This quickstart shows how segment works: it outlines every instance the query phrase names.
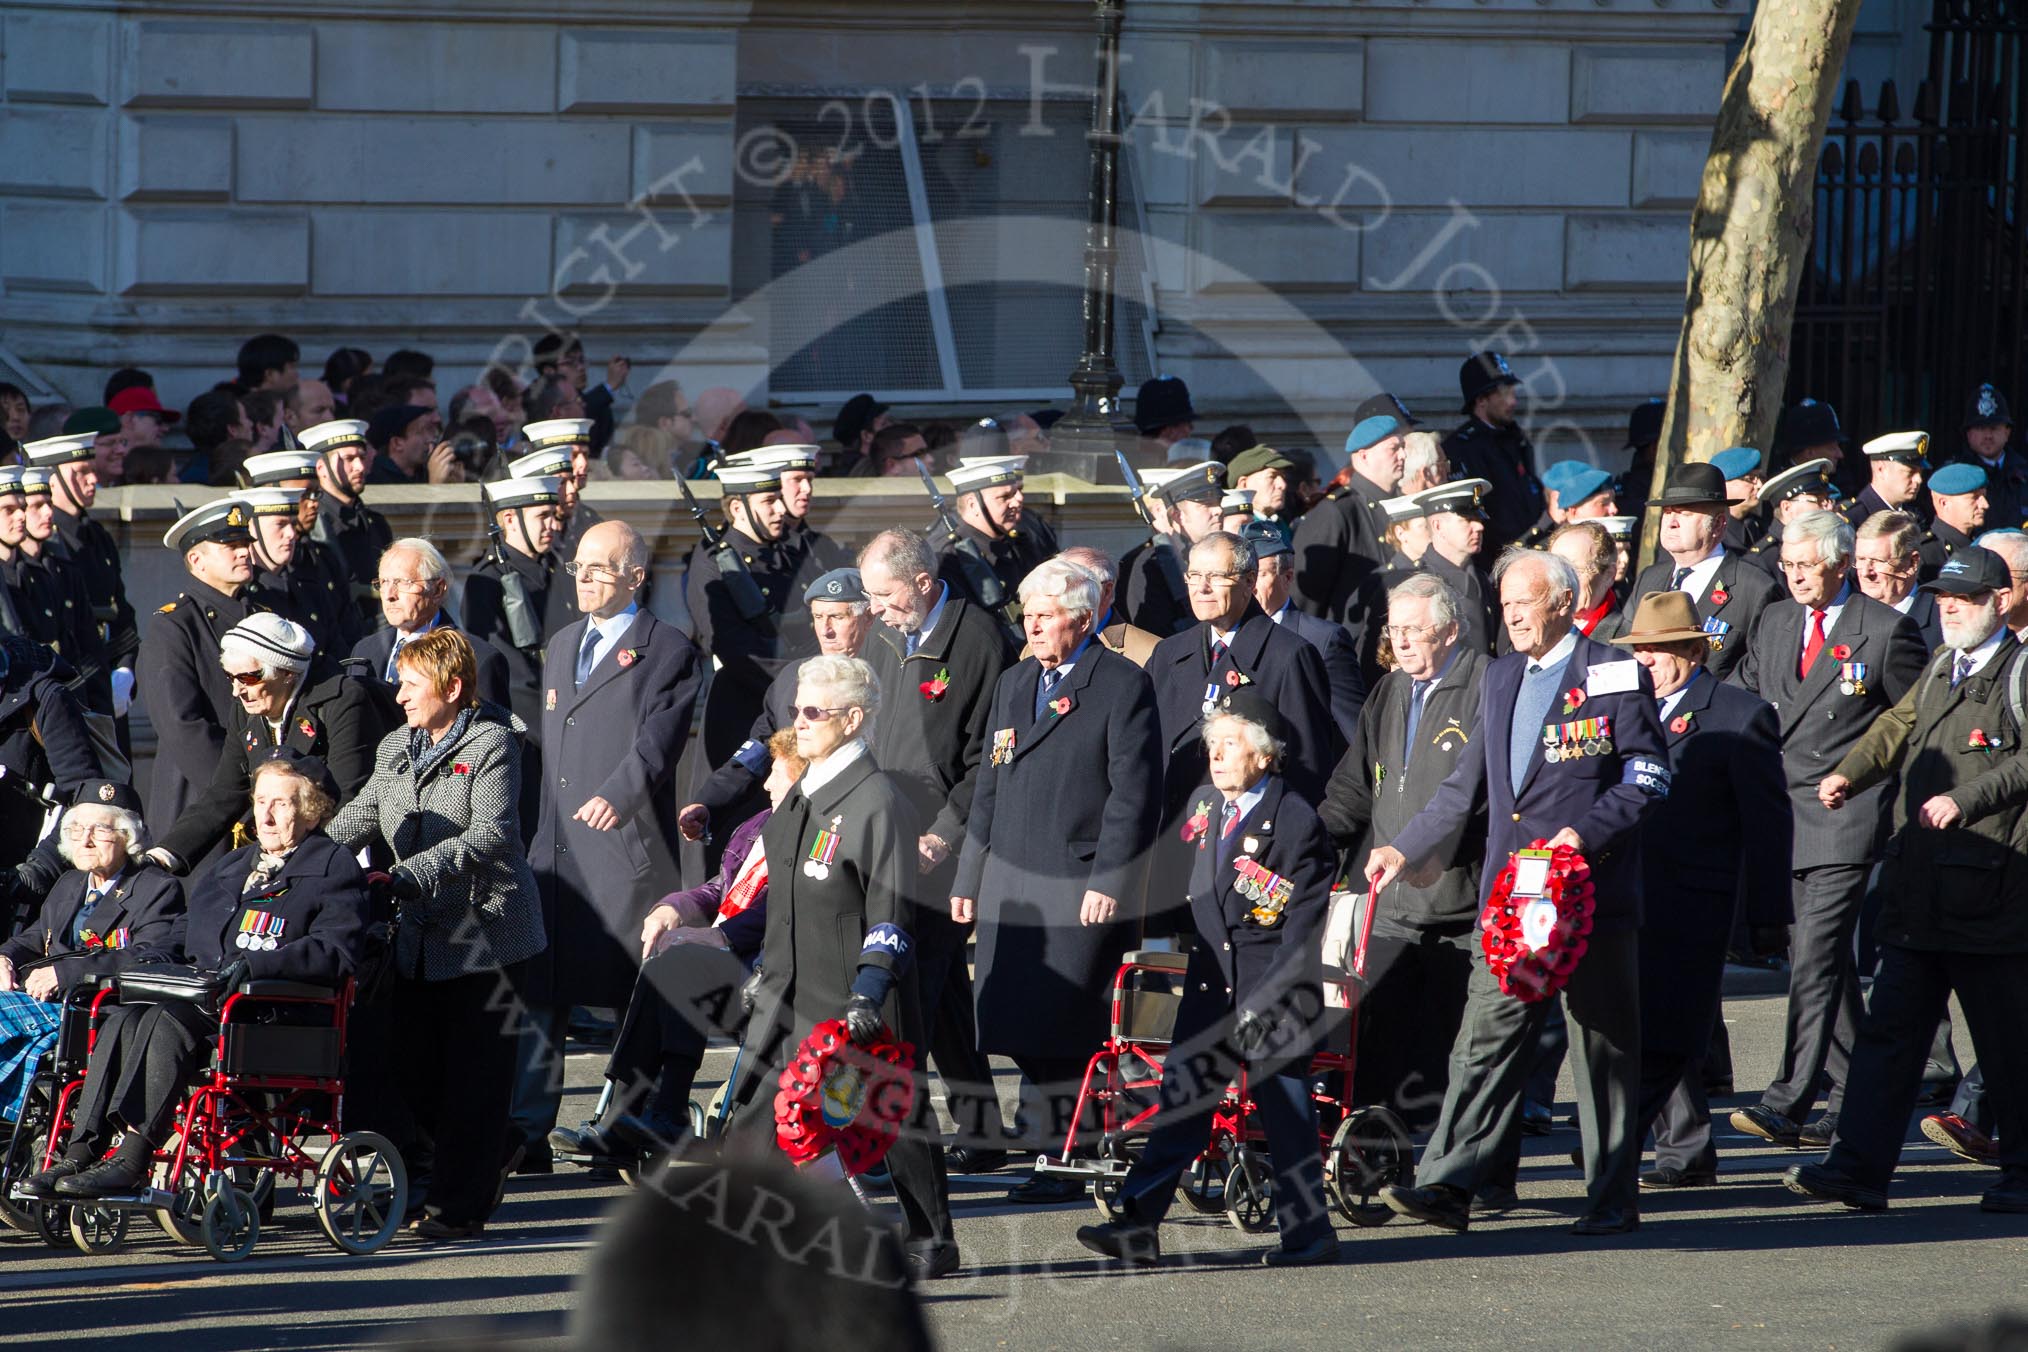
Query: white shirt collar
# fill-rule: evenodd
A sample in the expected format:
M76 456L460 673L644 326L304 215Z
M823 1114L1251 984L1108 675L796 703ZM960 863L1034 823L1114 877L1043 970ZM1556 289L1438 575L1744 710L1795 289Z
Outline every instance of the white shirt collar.
M799 786L807 798L834 780L868 752L864 738L856 737L822 760L811 765L804 772Z
M1720 543L1706 557L1690 567L1689 573L1680 589L1695 598L1700 598L1705 594L1726 554L1724 547ZM1671 562L1672 574L1677 565Z
M1236 799L1232 800L1238 807L1238 817L1242 819L1253 811L1264 797L1266 785L1265 777L1252 787L1242 792Z
M1979 674L1988 665L2002 644L2010 635L2006 626L2002 623L1991 636L1968 654L1971 659L1971 666L1968 674Z
M1573 655L1578 640L1578 632L1574 627L1540 659L1527 659L1530 665L1545 671L1553 670L1567 663Z
M944 613L950 594L950 590L947 583L939 583L940 591L937 599L925 616L924 620L914 637L911 647L919 649L933 632Z

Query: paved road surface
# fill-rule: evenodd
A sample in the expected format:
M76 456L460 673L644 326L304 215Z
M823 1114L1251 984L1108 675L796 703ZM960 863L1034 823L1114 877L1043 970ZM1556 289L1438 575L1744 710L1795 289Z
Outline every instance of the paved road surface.
M1903 1331L2028 1307L2028 1218L1981 1215L1976 1194L1996 1176L1920 1141L1909 1148L1890 1212L1871 1216L1804 1203L1778 1186L1779 1171L1801 1157L1741 1141L1721 1120L1724 1186L1644 1199L1644 1229L1627 1239L1578 1241L1564 1232L1581 1208L1572 1128L1529 1141L1521 1182L1524 1210L1457 1237L1398 1221L1373 1231L1343 1231L1347 1261L1337 1268L1280 1273L1253 1266L1264 1240L1240 1235L1221 1220L1185 1215L1162 1236L1173 1266L1153 1273L1117 1276L1076 1246L1071 1232L1096 1214L1088 1204L1025 1212L1005 1206L1000 1178L952 1181L966 1274L931 1288L932 1322L945 1348L1489 1348L1866 1348L1890 1346ZM124 1252L96 1263L15 1235L0 1240L0 1344L28 1347L91 1328L93 1351L360 1347L399 1335L420 1345L469 1331L523 1349L558 1339L615 1187L568 1172L517 1180L486 1244L429 1248L404 1239L370 1260L338 1256L288 1196L252 1260L227 1268L140 1225ZM1779 1050L1782 998L1762 993L1728 1001L1740 1086L1757 1088L1771 1075ZM573 1054L568 1116L589 1105L600 1059Z

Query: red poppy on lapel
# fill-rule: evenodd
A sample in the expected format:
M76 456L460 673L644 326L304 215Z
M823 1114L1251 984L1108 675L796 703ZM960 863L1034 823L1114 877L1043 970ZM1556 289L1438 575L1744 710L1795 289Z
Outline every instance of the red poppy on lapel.
M637 656L637 650L630 648L623 648L618 651L616 658L619 665L624 668L632 665Z
M462 762L454 762L452 766L452 775L457 776L468 775L471 773L469 764Z
M941 701L947 691L949 680L948 668L939 670L932 679L919 684L919 690L923 698L929 702Z
M306 717L299 721L298 728L306 738L314 739L316 735L316 728L311 720Z
M1841 662L1848 660L1852 654L1849 645L1839 644L1832 647L1831 654L1834 660Z
M1681 735L1690 729L1692 722L1692 714L1684 713L1676 716L1669 725L1669 730L1674 734Z
M1067 694L1051 701L1047 707L1051 710L1052 716L1059 717L1070 711L1073 706L1071 698Z
M1982 729L1974 728L1969 734L1967 746L1971 748L1987 748L1990 744L1987 735Z
M1243 672L1234 669L1227 672L1225 679L1229 687L1236 688L1242 685L1251 683L1251 679Z
M1729 594L1722 585L1713 588L1709 595L1710 600L1715 607L1722 607L1729 601Z
M1564 694L1563 713L1568 714L1573 713L1585 702L1586 694L1582 686L1574 686Z

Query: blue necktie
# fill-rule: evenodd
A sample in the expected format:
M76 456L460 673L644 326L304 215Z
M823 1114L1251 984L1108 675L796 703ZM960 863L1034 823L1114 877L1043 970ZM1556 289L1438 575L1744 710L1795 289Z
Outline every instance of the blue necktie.
M1403 772L1405 773L1412 754L1425 700L1435 682L1431 680L1413 681L1406 726L1406 735L1403 756Z
M913 656L921 644L921 634L919 630L906 634L905 639L905 656Z
M1040 722L1049 703L1054 689L1063 675L1061 667L1044 671L1039 682L1034 715L1035 721Z
M70 943L74 948L83 946L87 923L103 898L103 890L92 890L87 893L74 921Z
M596 628L587 622L585 637L579 653L576 671L575 684L580 687L586 683L594 665L595 653L599 635Z
M393 684L398 682L397 662L399 653L409 640L398 633L387 663L384 678L387 683Z

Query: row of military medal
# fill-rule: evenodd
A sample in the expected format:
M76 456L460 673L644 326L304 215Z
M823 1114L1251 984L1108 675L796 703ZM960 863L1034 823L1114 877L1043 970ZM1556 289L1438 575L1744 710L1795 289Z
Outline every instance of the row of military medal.
M1545 726L1543 740L1545 761L1552 764L1575 759L1612 754L1614 748L1609 716L1601 716Z

